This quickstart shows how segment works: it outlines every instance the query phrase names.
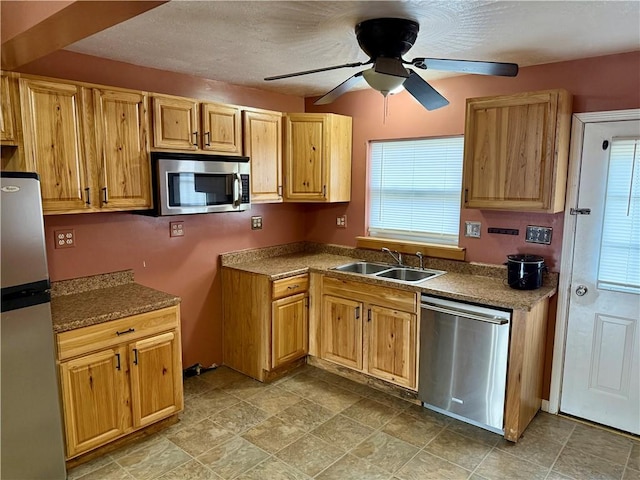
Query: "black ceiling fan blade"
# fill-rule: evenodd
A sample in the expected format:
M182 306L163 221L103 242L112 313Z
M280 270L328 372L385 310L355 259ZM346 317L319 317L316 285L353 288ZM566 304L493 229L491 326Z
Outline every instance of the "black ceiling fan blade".
M410 63L415 66L422 69L430 69L444 71L448 71L464 73L513 77L518 74L518 64L508 63L446 59L424 58L415 58Z
M410 76L403 82L403 87L421 104L428 110L434 110L445 106L449 104L449 101L445 98L430 85L419 75L413 71L409 70Z
M275 76L268 77L264 78L265 81L269 81L276 80L298 76L316 73L350 67L355 67L365 65L371 63L370 61L364 63L360 62L350 63L341 65L333 66L310 70L292 73Z
M331 103L335 100L340 96L350 90L362 81L362 71L355 74L324 95L314 102L314 105L322 105Z
M394 76L407 78L409 76L409 72L407 70L403 65L402 59L383 57L378 57L375 61L374 69L378 73Z

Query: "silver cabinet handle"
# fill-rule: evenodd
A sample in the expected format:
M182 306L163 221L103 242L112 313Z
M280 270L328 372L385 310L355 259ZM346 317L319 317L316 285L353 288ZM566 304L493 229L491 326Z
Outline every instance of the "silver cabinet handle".
M495 317L491 317L469 312L447 308L442 307L427 303L423 303L422 308L435 311L446 314L485 322L494 324L499 325L503 325L509 323L509 320L505 318Z
M138 365L138 349L133 349L134 357L134 365Z
M87 187L83 190L85 190L86 196L86 202L85 200L86 205L91 205L90 194L90 187Z
M192 134L194 137L194 141L193 145L197 147L198 145L197 140L198 132L196 131Z
M575 292L577 296L583 296L588 292L588 288L584 285L578 285Z
M116 368L117 370L121 370L121 363L120 354L118 353L114 354L116 355L117 363Z
M355 310L355 319L359 319L360 317L360 307L356 307Z
M300 287L300 285L296 284L294 285L288 286L287 289L296 289Z
M103 192L103 202L104 204L108 204L108 192L107 187L104 187L102 188Z
M237 191L237 195L234 201L234 207L240 207L242 199L243 192L242 181L241 175L239 173L235 173L235 177L238 187Z
M210 146L210 132L205 132L205 146Z

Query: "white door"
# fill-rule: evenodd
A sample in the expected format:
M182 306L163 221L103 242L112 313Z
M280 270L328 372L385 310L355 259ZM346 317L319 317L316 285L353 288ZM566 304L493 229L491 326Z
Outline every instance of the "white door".
M585 126L578 203L580 209L590 209L590 214L579 214L576 223L573 269L571 275L568 319L560 411L636 434L640 433L640 143L640 121L592 123Z

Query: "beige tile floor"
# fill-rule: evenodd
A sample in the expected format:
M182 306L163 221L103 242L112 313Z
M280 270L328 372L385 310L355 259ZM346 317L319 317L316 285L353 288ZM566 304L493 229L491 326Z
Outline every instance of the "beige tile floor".
M640 439L627 437L540 412L517 444L506 442L500 436L438 414L397 398L310 366L269 385L262 384L224 367L185 380L185 410L179 423L155 435L70 470L69 480L181 479L198 480L236 479L241 480L330 480L525 479L556 480L609 479L640 480Z

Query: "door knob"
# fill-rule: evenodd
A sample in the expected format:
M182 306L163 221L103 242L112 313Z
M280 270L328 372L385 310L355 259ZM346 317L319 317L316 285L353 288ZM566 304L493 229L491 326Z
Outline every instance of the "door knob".
M584 285L578 285L575 292L577 296L583 296L588 292L588 288Z

